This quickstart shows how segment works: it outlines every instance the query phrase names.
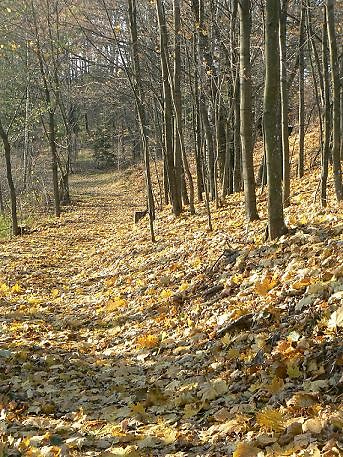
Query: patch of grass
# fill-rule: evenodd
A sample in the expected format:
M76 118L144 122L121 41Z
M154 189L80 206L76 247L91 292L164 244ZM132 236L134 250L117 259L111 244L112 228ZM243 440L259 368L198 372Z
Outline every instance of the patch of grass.
M4 239L9 237L10 233L11 227L10 219L7 217L3 215L0 215L0 239Z

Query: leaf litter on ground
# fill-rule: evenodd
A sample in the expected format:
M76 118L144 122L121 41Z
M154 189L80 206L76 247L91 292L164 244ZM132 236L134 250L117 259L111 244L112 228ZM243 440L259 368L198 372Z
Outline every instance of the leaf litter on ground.
M262 220L245 226L242 194L230 196L223 207L213 210L214 232L207 231L205 210L198 204L196 216L185 214L175 220L167 209L158 215L156 223L157 243L151 244L145 221L133 226L130 214L144 199L142 170L135 168L125 172L74 177L75 203L58 220L48 219L38 224L38 230L22 238L1 242L0 293L0 456L227 456L339 456L343 453L342 374L343 223L342 212L334 203L325 210L312 202L316 184L313 177L294 183L292 206L285 211L291 233L274 242L264 241L266 195L259 196L258 205Z

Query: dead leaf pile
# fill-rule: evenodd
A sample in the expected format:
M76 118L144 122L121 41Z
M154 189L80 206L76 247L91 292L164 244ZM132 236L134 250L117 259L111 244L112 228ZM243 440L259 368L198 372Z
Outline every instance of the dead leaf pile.
M243 195L229 196L224 207L213 210L214 232L207 232L205 209L198 204L196 216L185 214L175 220L168 209L158 215L156 226L157 242L152 245L144 220L135 227L131 220L132 209L144 199L142 170L136 169L124 173L74 177L75 203L59 220L44 220L35 232L22 238L0 243L0 456L203 456L318 456L335 457L343 454L342 376L343 358L342 334L343 320L343 214L331 198L332 206L324 210L312 202L316 184L314 177L294 182L292 206L285 211L290 234L275 242L264 242L266 195L259 197L259 211L263 220L245 226Z

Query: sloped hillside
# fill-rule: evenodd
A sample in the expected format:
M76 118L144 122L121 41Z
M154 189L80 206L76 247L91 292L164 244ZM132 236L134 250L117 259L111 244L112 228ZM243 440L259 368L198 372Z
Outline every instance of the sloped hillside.
M343 346L343 213L330 195L330 207L322 210L314 200L317 184L315 175L293 183L292 206L285 211L290 234L275 242L265 242L266 194L259 195L258 206L262 220L246 225L242 195L230 196L221 209L212 208L214 231L208 232L205 208L198 204L196 216L183 215L175 221L168 208L158 215L156 226L157 243L151 244L146 220L133 224L132 213L143 201L143 174L137 168L124 173L79 175L74 180L74 205L58 220L43 220L28 236L0 243L0 456L231 456L238 457L269 456L320 456L335 457L343 454L342 430Z

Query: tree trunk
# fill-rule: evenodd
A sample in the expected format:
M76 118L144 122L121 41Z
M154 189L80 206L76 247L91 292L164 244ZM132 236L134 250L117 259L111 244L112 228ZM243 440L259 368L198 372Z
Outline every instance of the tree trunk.
M323 142L321 158L321 170L320 189L321 205L326 208L327 205L327 187L328 171L329 155L330 143L331 125L330 102L330 87L328 61L328 39L327 35L326 12L324 8L324 14L322 30L322 52L323 96L323 107L324 129Z
M6 167L6 173L9 190L10 195L11 207L12 234L16 236L20 234L20 230L18 225L17 212L17 207L16 192L14 183L13 179L11 161L11 149L7 133L3 127L1 120L0 121L0 136L2 140L4 148L5 159Z
M152 188L150 164L150 160L149 143L146 122L146 117L144 97L144 92L142 88L142 81L141 76L138 43L136 8L136 0L128 0L128 5L132 52L134 75L134 80L132 83L132 88L134 93L139 122L141 141L142 140L145 169L145 177L147 201L147 206L149 217L150 230L152 242L155 242L154 224L153 224L155 217L155 209Z
M251 19L251 9L250 0L241 0L239 3L240 25L240 118L240 128L242 155L242 164L244 188L246 211L248 222L259 219L256 205L255 182L253 162L253 132L252 127L253 123L252 112L252 91L251 74L250 51Z
M234 159L233 182L233 192L240 192L242 189L242 168L241 151L240 128L240 83L238 78L237 78L235 90L234 103L234 129L233 133L234 139L234 148L233 146L234 154Z
M59 217L61 213L58 179L58 170L57 155L56 136L55 113L55 107L52 102L47 73L44 67L44 60L42 54L41 43L38 29L35 6L32 2L32 8L35 30L35 35L39 67L43 83L45 99L48 113L48 123L49 129L47 133L48 137L51 157L51 164L53 187L54 205L56 217Z
M162 0L156 0L156 7L160 37L160 53L163 89L163 101L164 107L163 111L164 117L164 136L167 172L169 187L169 193L174 215L177 216L181 213L182 209L181 193L177 186L176 172L174 164L173 141L173 113L172 96L169 78L169 63L168 50L167 27L165 17L164 6Z
M180 32L181 28L180 7L180 0L173 0L174 24L174 63L173 86L171 89L173 92L173 98L175 115L174 130L174 156L175 178L177 200L181 201L182 191L183 170L182 157L183 130L182 125L182 106L181 83L181 37ZM171 74L169 80L171 83Z
M215 192L216 188L215 181L215 157L213 128L211 122L211 113L213 109L212 102L214 98L215 90L213 82L214 72L213 59L210 50L207 27L205 21L204 0L195 0L191 3L197 26L197 43L198 49L196 66L197 65L200 73L199 82L200 80L199 101L199 108L206 140L207 151L206 160L208 172L208 189L211 200L216 200Z
M287 231L284 220L281 172L280 125L278 121L279 117L278 103L276 101L280 99L280 60L278 40L279 10L279 0L269 0L266 4L265 10L266 14L265 29L265 47L266 73L264 97L264 131L266 147L268 186L268 226L269 238L272 240L281 236Z
M305 117L304 94L304 82L305 62L304 58L305 36L305 11L304 0L301 0L301 14L300 21L299 44L299 139L298 166L298 176L299 178L303 177L304 173L304 148L305 126Z
M181 193L184 203L189 204L191 214L195 214L194 197L194 188L193 179L190 170L185 150L182 119L182 104L181 81L181 37L180 33L181 29L180 6L180 0L174 0L174 31L175 35L174 50L174 75L173 98L175 115L174 156L175 164L176 184L178 191L178 200L180 197L179 192ZM189 200L188 198L185 177L185 173L189 184Z
M288 113L288 96L287 73L286 37L286 28L287 14L288 0L283 0L280 18L279 30L280 52L280 87L281 109L281 122L282 144L283 176L283 198L284 206L288 207L290 203L290 172L289 149Z
M342 173L340 159L340 139L341 135L340 128L340 82L339 67L336 38L335 25L335 0L326 0L326 10L330 55L331 82L332 86L332 106L333 104L332 112L333 120L332 124L333 130L332 152L333 170L336 197L339 203L343 199L342 186Z
M57 156L56 135L55 116L52 108L49 108L49 129L48 133L50 149L51 157L51 165L53 185L54 202L55 214L56 217L59 217L61 213L60 202L59 186L58 179L58 161ZM50 96L49 98L49 104L50 102Z

